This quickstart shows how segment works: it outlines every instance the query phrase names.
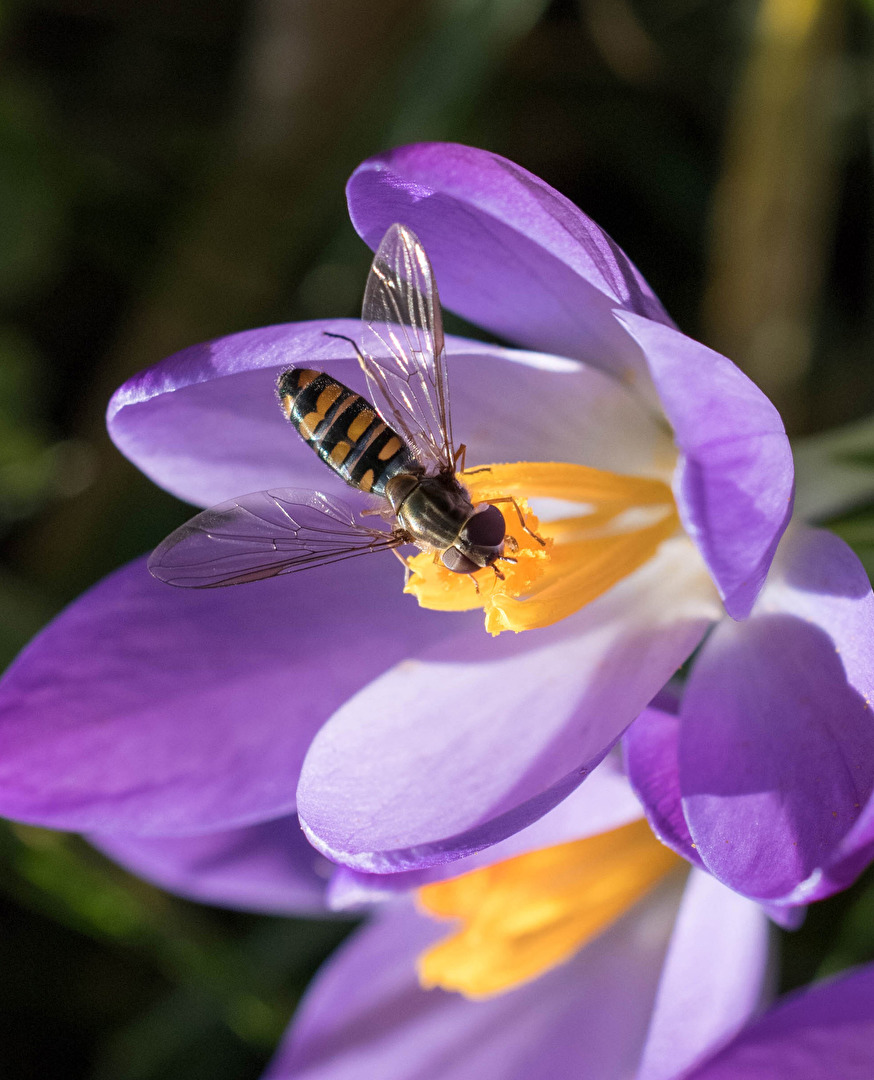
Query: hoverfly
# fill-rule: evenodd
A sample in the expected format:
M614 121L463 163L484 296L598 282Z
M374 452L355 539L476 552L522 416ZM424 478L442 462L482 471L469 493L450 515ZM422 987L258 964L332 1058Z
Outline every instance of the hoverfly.
M381 240L368 277L362 309L363 348L351 341L363 369L373 404L325 373L292 366L278 377L277 393L284 414L323 462L348 484L381 499L378 507L362 511L394 520L390 531L367 526L342 501L316 491L278 489L247 494L207 509L176 530L154 550L148 565L153 576L173 586L204 588L234 585L281 575L369 553L412 545L435 554L450 571L471 575L488 566L501 578L497 564L510 544L503 515L494 501L474 505L455 472L465 448L453 445L441 310L432 268L421 243L407 227L395 223Z

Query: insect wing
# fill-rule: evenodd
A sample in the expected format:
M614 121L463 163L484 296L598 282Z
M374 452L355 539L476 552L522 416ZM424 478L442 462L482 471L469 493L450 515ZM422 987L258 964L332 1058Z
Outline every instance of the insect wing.
M375 256L366 286L362 312L364 348L362 362L372 397L384 420L402 435L421 464L439 471L454 471L455 453L452 438L441 309L433 271L424 249L412 231L396 223L385 234Z
M206 588L240 584L290 573L401 545L403 537L358 524L352 511L344 503L318 492L283 489L248 494L207 509L176 530L154 550L147 565L153 577L177 587Z

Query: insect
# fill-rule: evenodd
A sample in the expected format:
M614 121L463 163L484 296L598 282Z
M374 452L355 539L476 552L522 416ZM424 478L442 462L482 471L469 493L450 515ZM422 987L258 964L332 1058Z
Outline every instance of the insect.
M524 528L522 513L512 497L474 505L455 472L464 458L464 447L453 444L441 310L432 268L421 243L407 227L395 223L381 241L368 276L362 310L363 348L354 345L374 404L323 372L293 367L279 375L277 392L283 413L324 463L348 484L380 499L379 505L361 514L380 514L392 523L389 531L364 524L343 502L320 492L290 489L262 491L242 496L203 511L169 536L152 554L148 567L154 577L173 586L207 588L240 584L407 545L433 552L451 572L472 575L489 566L500 579L499 560L514 561L504 550L516 545L495 502L513 502Z

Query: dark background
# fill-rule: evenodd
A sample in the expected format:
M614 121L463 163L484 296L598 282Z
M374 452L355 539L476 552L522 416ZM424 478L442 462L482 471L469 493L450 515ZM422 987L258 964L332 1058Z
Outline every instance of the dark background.
M179 347L270 321L357 314L370 255L346 219L343 186L351 169L370 153L408 140L453 139L498 151L545 178L599 221L634 258L682 328L735 358L778 403L794 436L803 436L874 412L872 231L873 3L859 0L345 0L52 0L0 6L0 661L4 664L53 613L108 570L156 545L190 510L152 486L114 451L102 431L106 399L120 381ZM240 1080L257 1077L307 980L347 925L246 916L188 904L130 878L74 837L3 824L0 837L0 1072L7 1076L99 1080ZM783 937L783 987L874 957L874 875L812 911L803 930ZM835 524L874 567L874 515L864 508Z

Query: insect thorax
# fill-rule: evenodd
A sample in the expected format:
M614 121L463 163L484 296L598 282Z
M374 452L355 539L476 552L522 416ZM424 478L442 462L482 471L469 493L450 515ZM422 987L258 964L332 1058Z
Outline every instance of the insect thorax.
M398 522L420 545L441 551L454 544L474 510L466 490L453 475L421 476L397 508ZM389 487L389 498L393 496L399 487L405 485L406 477L398 476Z
M277 393L284 414L320 458L349 485L384 496L386 482L399 473L421 473L422 469L401 437L381 419L373 406L364 398L325 373L309 369L293 368L282 373L277 384Z

